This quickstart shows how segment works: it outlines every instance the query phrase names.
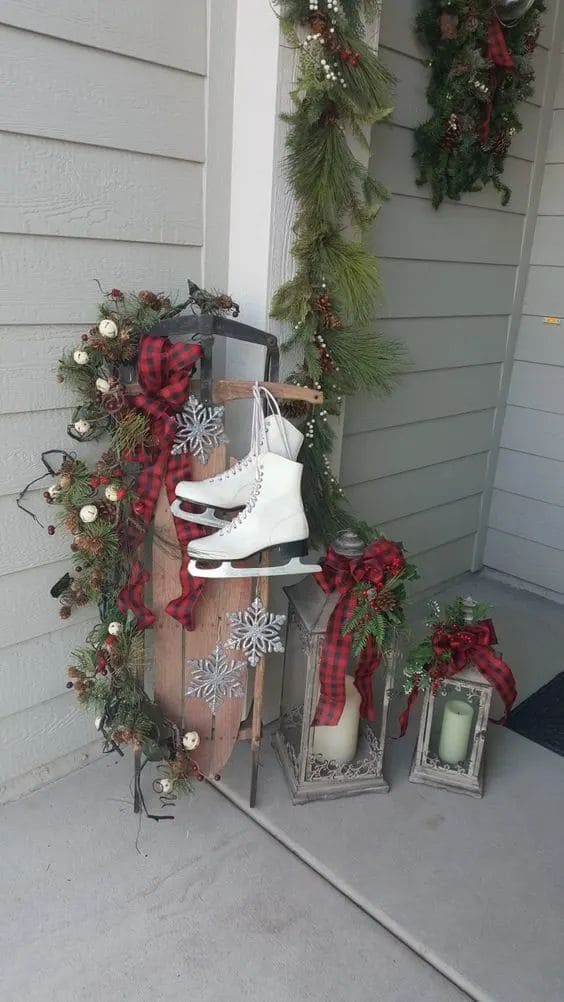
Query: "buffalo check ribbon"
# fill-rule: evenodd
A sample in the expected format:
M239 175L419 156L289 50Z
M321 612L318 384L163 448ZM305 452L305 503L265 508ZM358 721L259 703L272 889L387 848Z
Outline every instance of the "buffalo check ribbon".
M514 69L513 60L507 46L502 26L498 18L493 18L488 27L486 58L491 62L493 67L490 77L489 95L483 120L478 129L478 136L482 144L488 143L494 96L497 86L497 76L496 69Z
M511 669L492 648L498 643L492 619L485 619L476 623L466 624L462 627L437 624L431 637L434 654L434 660L426 667L431 680L431 686L436 688L442 680L452 677L468 666L474 665L497 692L504 705L505 711L500 719L491 721L500 724L505 724L517 695L515 680ZM406 706L399 718L400 728L400 737L404 735L407 729L411 709L418 696L418 690L416 686L409 695Z
M171 449L176 433L176 413L182 408L188 394L193 367L200 358L201 347L193 343L171 343L167 337L144 336L141 341L138 362L138 378L142 392L131 397L131 405L149 416L151 423L151 436L156 445L139 457L142 464L134 489L139 501L135 510L138 521L130 526L127 542L131 549L139 547L153 518L156 504L163 483L170 503L174 500L176 484L181 480L190 479L191 459L189 454L171 455ZM181 594L167 605L166 612L177 620L188 630L194 629L193 612L202 588L202 581L188 574L187 543L202 534L202 529L197 524L175 519L175 529L182 553L180 572ZM150 575L137 558L133 564L128 581L118 594L118 608L123 612L129 610L135 615L139 628L147 628L155 622L155 616L144 602L144 587Z
M395 544L383 539L376 539L366 547L361 556L352 559L339 554L330 546L322 563L322 570L315 575L316 581L327 594L338 592L339 599L330 617L322 649L319 668L319 698L312 726L337 726L344 708L346 698L345 679L351 655L353 639L352 634L343 632L357 605L356 586L360 583L377 588L383 585L387 569L396 566L398 561L406 565L400 548ZM373 701L372 678L381 661L381 652L370 636L358 659L354 679L354 684L361 696L360 716L373 721L376 717Z

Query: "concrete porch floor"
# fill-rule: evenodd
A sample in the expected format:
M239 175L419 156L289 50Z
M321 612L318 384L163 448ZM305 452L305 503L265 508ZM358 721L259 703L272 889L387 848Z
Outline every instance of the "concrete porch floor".
M258 808L247 816L249 748L238 748L217 791L201 786L177 807L175 822L143 821L139 835L129 796L131 763L107 757L0 810L1 998L9 1002L92 1002L106 996L126 1002L173 1002L184 999L272 1002L366 1002L455 1002L466 997L492 1002L561 1002L564 997L562 828L564 823L564 760L506 729L492 728L485 799L480 801L409 784L407 779L416 721L403 742L391 741L387 762L392 794L292 807L282 774L264 737ZM526 696L563 667L564 627L561 607L480 576L448 586L449 595L468 592L491 601L505 656L514 665L521 693ZM542 662L534 656L542 632Z

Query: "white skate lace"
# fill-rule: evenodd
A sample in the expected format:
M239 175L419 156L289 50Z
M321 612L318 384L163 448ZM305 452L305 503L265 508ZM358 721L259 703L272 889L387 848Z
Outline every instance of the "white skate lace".
M234 465L214 479L218 483L236 475L241 468L245 468L252 464L256 464L258 457L263 451L264 447L267 443L266 416L274 416L276 420L287 458L292 459L290 446L285 426L277 400L267 387L254 383L253 390L253 404L250 451L248 455L234 464ZM264 414L263 400L267 405L269 415Z
M229 534L235 528L243 522L254 508L261 492L263 477L263 471L260 465L257 468L257 476L248 502L238 515L216 534L219 537L223 537Z

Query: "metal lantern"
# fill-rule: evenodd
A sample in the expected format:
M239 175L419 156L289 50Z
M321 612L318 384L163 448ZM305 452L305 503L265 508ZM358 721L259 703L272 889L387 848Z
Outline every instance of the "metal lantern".
M284 590L289 600L286 646L279 731L274 735L273 743L290 787L294 804L371 792L388 792L389 786L383 775L383 760L389 700L392 695L396 648L383 652L381 665L375 674L374 688L375 704L378 709L378 724L373 724L358 718L360 698L353 685L354 657L349 665L346 678L346 703L337 726L312 726L319 695L319 668L324 639L330 618L340 598L339 594L326 594L311 575ZM353 532L345 532L333 546L336 553L352 558L362 555L363 542Z
M536 1L537 0L497 0L494 5L494 12L498 19L506 26L510 27L517 23L521 18L525 16Z
M410 781L447 789L477 797L483 796L484 748L493 689L491 685L475 667L468 666L454 676L441 680L434 689L432 685L425 691L418 738L410 774ZM463 600L465 623L472 623L475 603L470 597Z

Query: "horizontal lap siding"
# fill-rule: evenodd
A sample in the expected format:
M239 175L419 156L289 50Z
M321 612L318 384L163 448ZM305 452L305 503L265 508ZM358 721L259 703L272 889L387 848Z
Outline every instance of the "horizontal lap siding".
M427 53L421 48L413 30L418 0L408 0L407 4L384 2L380 34L381 56L397 80L392 120L373 128L371 171L391 192L369 236L369 247L379 256L384 292L377 327L384 335L405 343L409 366L396 391L384 400L361 394L347 404L341 478L354 509L366 520L403 539L422 569L420 588L429 587L470 568L493 428L520 252L548 54L545 40L535 56L537 79L534 97L521 108L524 129L512 145L506 177L514 192L509 206L503 208L493 187L464 196L460 203L445 202L437 212L431 208L428 187L417 187L413 158L413 129L430 115L425 96L428 79Z
M564 327L543 322L546 315L564 319L564 74L561 66L541 192L522 318L517 342L496 474L484 560L487 565L558 595L564 594Z
M93 621L93 607L75 611L69 623L58 618L58 603L48 594L52 584L69 568L68 534L58 531L53 537L16 507L16 496L27 481L43 472L39 454L45 449L76 447L65 434L73 403L72 394L54 378L60 352L79 343L81 334L92 324L100 295L95 278L105 287L152 288L185 296L187 278L201 279L205 142L206 0L167 0L166 16L157 0L130 0L110 8L100 0L55 1L48 5L30 0L7 0L2 9L0 32L0 76L5 100L0 111L0 275L0 437L4 446L0 474L0 518L3 540L0 574L0 783L86 745L94 735L92 724L65 688L65 668ZM51 482L49 477L29 493L25 503L45 524L51 519L40 493ZM86 459L99 455L100 444L90 443L76 449Z

